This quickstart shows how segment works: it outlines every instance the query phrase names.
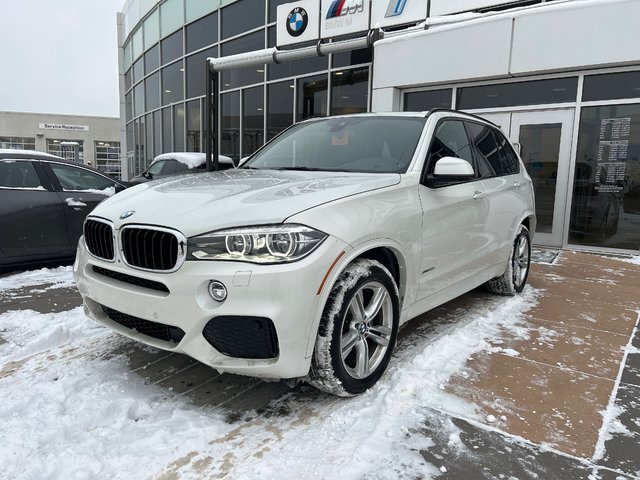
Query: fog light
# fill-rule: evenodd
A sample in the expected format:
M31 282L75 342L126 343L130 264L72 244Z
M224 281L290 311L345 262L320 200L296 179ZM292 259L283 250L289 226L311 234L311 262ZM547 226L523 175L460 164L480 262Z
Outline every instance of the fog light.
M227 297L227 290L224 284L218 281L211 281L208 288L210 296L216 301L221 302L225 301Z

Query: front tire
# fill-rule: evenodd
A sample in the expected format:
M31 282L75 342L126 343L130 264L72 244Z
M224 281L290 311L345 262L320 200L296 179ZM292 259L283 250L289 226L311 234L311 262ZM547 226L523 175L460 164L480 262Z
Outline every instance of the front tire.
M493 278L485 284L489 291L501 295L512 296L523 291L527 281L530 268L531 248L531 243L529 231L526 226L520 225L517 231L516 236L511 251L507 267L503 275Z
M396 340L399 322L399 298L397 286L390 272L379 262L367 259L357 259L345 268L331 291L323 312L307 382L326 392L341 396L352 396L362 393L375 384L387 368Z

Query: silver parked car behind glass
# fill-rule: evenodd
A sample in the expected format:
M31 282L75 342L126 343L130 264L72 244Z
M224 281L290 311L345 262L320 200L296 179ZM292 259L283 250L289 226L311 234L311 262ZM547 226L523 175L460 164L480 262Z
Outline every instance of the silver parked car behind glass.
M123 334L159 348L185 353L221 371L271 378L303 378L320 389L339 395L355 395L372 386L384 373L395 345L399 324L483 284L497 293L512 295L524 289L529 269L531 236L536 224L532 183L512 146L497 127L479 118L457 112L440 110L421 114L371 114L315 119L296 124L261 149L238 169L170 179L137 186L98 206L86 222L74 270L88 316Z

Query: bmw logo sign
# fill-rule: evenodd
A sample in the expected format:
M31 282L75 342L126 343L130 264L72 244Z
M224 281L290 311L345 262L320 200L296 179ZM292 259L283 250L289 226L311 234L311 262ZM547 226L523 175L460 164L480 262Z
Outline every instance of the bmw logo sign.
M119 218L122 220L126 219L132 216L135 212L136 211L128 211L121 214Z
M287 22L286 27L289 34L294 37L298 37L302 35L305 31L307 27L308 23L308 15L305 9L299 7L295 7L289 14L287 18Z

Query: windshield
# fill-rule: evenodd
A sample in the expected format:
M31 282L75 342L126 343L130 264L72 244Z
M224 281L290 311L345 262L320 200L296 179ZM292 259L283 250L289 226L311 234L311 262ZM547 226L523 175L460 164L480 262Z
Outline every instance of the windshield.
M343 171L369 173L405 173L412 158L427 119L418 117L366 116L358 117L337 117L302 123L291 128L266 146L241 167L255 169Z

